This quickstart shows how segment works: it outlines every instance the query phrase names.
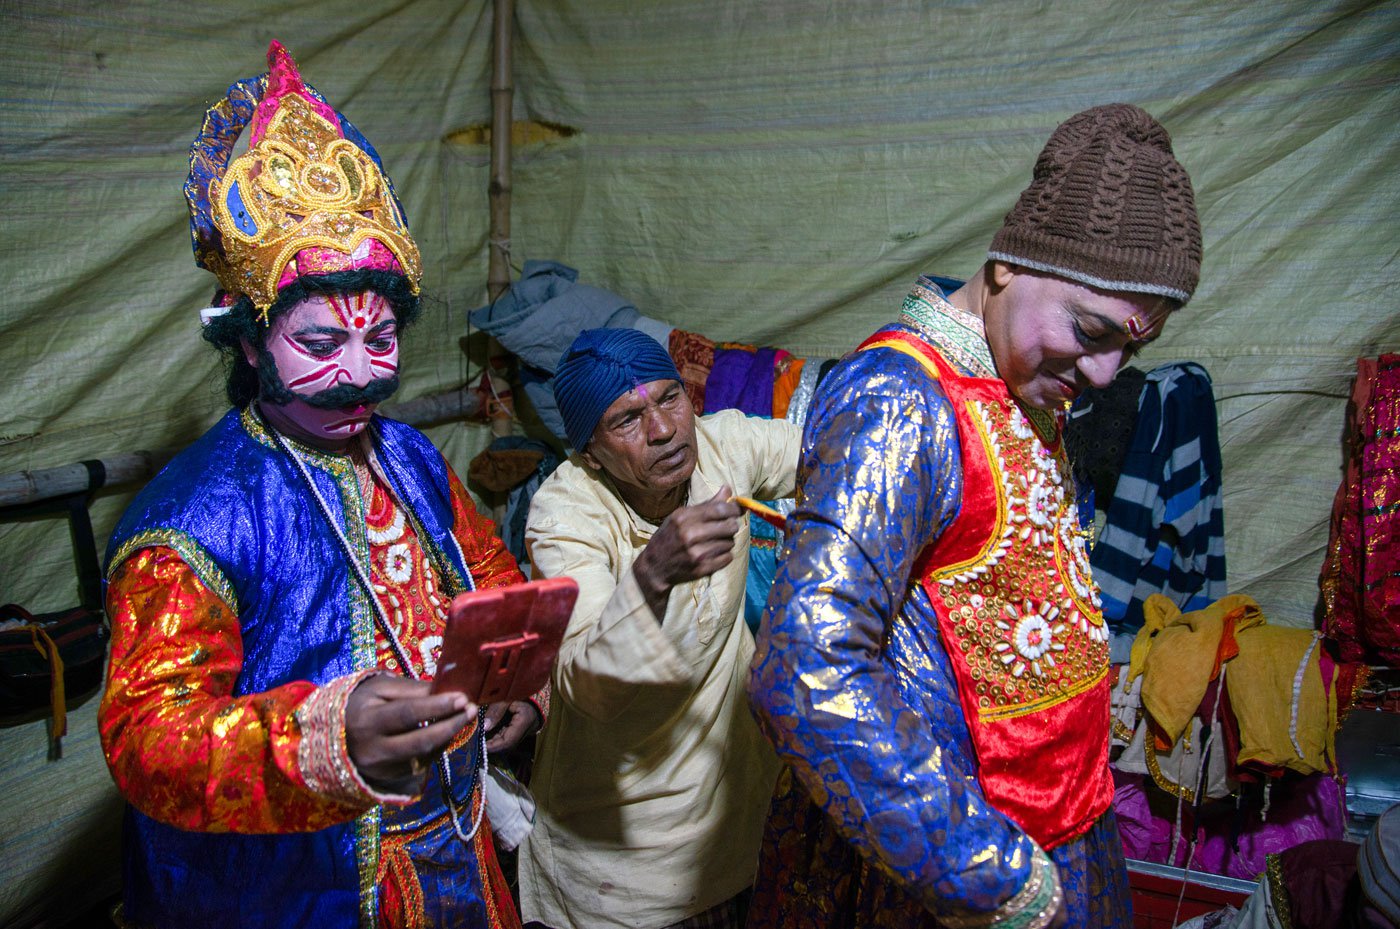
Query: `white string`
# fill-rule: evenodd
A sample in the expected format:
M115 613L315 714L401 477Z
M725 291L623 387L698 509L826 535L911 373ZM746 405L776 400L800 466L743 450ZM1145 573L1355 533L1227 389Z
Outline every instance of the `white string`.
M1298 720L1303 680L1308 664L1321 636L1321 632L1313 632L1313 638L1297 668L1293 680L1289 731L1290 741L1295 752L1300 759L1303 757L1303 751L1297 737Z
M1201 749L1201 760L1196 779L1194 805L1198 810L1203 802L1209 766L1209 752L1222 724L1219 719L1219 709L1225 689L1225 676L1228 665L1222 664L1218 681L1216 698L1208 719L1210 723L1210 731ZM1171 925L1178 925L1191 865L1197 845L1197 824L1193 823L1193 834L1188 850L1188 856L1183 869L1181 888ZM1180 807L1181 797L1178 793L1177 830L1180 829ZM1175 860L1175 844L1171 861Z
M485 733L485 721L483 715L478 723L481 728L481 763L478 773L478 783L481 787L481 798L470 833L463 833L457 808L449 799L447 805L456 836L462 841L469 844L478 831L487 805L485 785L489 772ZM474 579L465 555L455 535L449 533L448 537L457 553L461 564L465 572L465 581L469 591L476 591ZM445 750L439 759L440 770L450 798L452 782Z
M339 524L334 518L329 507L301 457L279 432L262 415L259 407L259 415L263 425L279 446L292 459L343 549L351 568L366 591L388 640L406 675L415 680L420 679L396 633L389 622L387 614L375 593L371 582ZM444 798L457 837L465 843L470 843L479 829L485 809L484 784L488 775L489 761L485 740L485 721L479 710L478 727L481 736L479 778L477 783L482 787L482 796L469 833L463 831L456 805L452 797L452 778L446 748L440 754L437 763L443 786ZM465 569L468 589L475 590L474 582L459 543L449 534Z

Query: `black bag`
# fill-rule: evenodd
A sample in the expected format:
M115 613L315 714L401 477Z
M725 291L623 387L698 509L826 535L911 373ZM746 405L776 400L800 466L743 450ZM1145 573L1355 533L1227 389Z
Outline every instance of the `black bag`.
M91 696L101 684L110 635L102 605L101 576L87 504L88 494L102 484L101 464L89 463L90 479L89 490L33 504L0 509L0 519L64 512L69 521L78 571L81 605L72 609L36 615L16 604L0 605L0 725L14 725L50 717L53 754L59 753L58 739L66 733L66 710Z
M101 683L107 651L109 632L102 612L79 607L64 612L35 615L15 604L0 607L0 668L0 713L6 723L29 721L44 715L53 715L53 738L66 734L66 708L92 694ZM17 621L23 625L9 625L9 621Z

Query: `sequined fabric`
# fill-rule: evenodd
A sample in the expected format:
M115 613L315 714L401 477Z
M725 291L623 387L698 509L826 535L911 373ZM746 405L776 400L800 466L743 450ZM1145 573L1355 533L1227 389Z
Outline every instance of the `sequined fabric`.
M880 347L848 356L824 380L812 405L800 470L800 494L750 679L749 690L762 725L792 770L779 782L764 841L750 927L930 927L963 920L990 920L1027 885L1037 844L985 798L957 678L933 603L914 569L920 556L955 523L970 494L988 490L967 487L955 410L925 364L904 351ZM1110 812L1051 852L1074 925L1129 925L1125 874ZM964 376L990 361L984 344L966 344ZM885 331L929 338L929 329L912 318ZM1084 895L1103 888L1106 902Z
M679 371L684 388L697 416L705 413L705 396L706 384L715 359L716 343L697 333L674 329L669 338L668 350Z
M1113 790L1107 764L1109 707L1107 634L1078 521L1059 431L1041 434L998 379L960 376L940 353L925 342L896 333L880 333L865 344L884 344L888 338L931 364L954 409L962 444L963 498L958 516L918 559L923 586L933 602L975 748L980 786L988 800L1048 849L1083 833L1111 805Z
M1374 359L1359 359L1346 426L1346 471L1333 503L1329 544L1320 582L1325 614L1322 628L1336 643L1342 660L1394 665L1400 663L1400 355L1390 354Z
M132 805L124 840L126 919L138 926L475 925L510 928L519 925L490 848L488 826L470 848L456 839L435 781L408 807L390 808L312 792L300 767L302 736L295 712L326 685L363 670L387 666L386 640L375 631L368 600L351 574L347 557L299 474L253 417L232 412L144 489L117 528L109 555L109 606L113 620L113 663L99 721L113 776ZM482 588L520 581L520 573L436 450L418 432L377 418L373 458L382 477L366 501L349 458L302 450L311 476L359 558L368 566L375 594L408 647L415 670L431 671L442 603L475 579ZM470 810L476 759L469 728L449 753L456 800Z
M352 134L320 96L304 85L288 52L274 40L268 51L270 75L233 84L226 98L212 106L191 149L191 171L185 185L198 264L214 272L227 293L248 295L262 312L274 302L286 268L302 250L312 265L326 265L328 251L363 260L377 243L382 253L369 263L357 259L349 267L389 267L402 270L415 294L421 277L421 258L406 226L401 208L376 154L356 132ZM234 140L251 121L251 150L230 162Z
M316 687L307 681L294 681L256 695L233 696L243 657L236 615L199 580L173 549L151 546L122 562L109 580L107 607L114 631L108 683L101 711L102 737L119 790L143 813L183 829L258 832L317 829L355 817L360 808L323 802L307 792L296 761L301 736L293 712ZM212 789L188 790L190 784L208 785Z
M846 842L877 868L856 876L832 857L810 863L809 897L835 909L846 902L844 892L874 892L897 898L913 894L919 904L945 914L993 913L1028 879L1032 841L984 800L977 786L970 738L931 603L911 574L917 555L955 518L961 499L960 445L952 408L916 359L891 350L872 350L846 358L831 371L813 401L799 473L801 488L748 686L763 726L802 789L774 799L773 823L789 819L801 832L766 836L754 912L776 914L767 900L795 875L765 882L770 856L785 844L806 848L820 820L843 841L814 844L817 851L840 857ZM893 874L900 886L881 888L861 883L883 872ZM808 797L821 808L821 813L779 812Z

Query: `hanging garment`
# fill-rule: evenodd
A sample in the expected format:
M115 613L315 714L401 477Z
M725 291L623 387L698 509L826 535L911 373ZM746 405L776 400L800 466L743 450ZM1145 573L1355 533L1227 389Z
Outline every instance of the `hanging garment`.
M676 329L670 334L668 350L681 376L682 383L698 417L706 412L705 387L714 362L716 347L714 342L699 334Z
M552 390L552 377L559 360L582 330L609 327L622 328L635 327L641 316L629 300L598 287L577 283L578 271L557 261L527 260L520 279L492 303L469 312L470 324L492 335L521 362L519 378L543 425L561 440L567 441Z
M1151 735L1157 749L1165 753L1186 733L1212 682L1223 677L1234 724L1223 727L1233 765L1275 777L1289 770L1300 774L1335 773L1335 734L1339 716L1355 680L1354 669L1334 664L1318 646L1319 636L1311 630L1269 624L1255 601L1244 595L1230 595L1200 611L1181 613L1159 594L1147 601L1147 621L1134 644L1130 680L1142 673L1142 705L1153 726Z
M801 382L802 370L805 366L805 360L794 356L785 351L779 350L775 356L775 374L772 407L774 418L787 418L787 412L793 396Z
M1087 388L1072 407L1065 428L1065 441L1077 486L1093 491L1091 501L1106 508L1112 499L1135 428L1147 373L1129 366L1121 371L1107 388Z
M1400 354L1382 355L1378 361L1361 358L1348 411L1345 476L1334 501L1329 546L1320 581L1324 611L1323 630L1334 641L1343 660L1400 666Z
M632 327L640 314L629 300L598 287L578 283L578 270L554 261L530 260L525 263L521 277L495 301L470 312L469 319L472 325L491 334L522 361L551 374L562 356L580 332L586 329L609 327Z
M716 350L712 369L706 383L706 408L709 413L725 409L738 409L747 414L772 418L773 392L775 376L775 362L777 350L772 348L757 348L736 343L722 343Z
M1266 621L1254 599L1241 595L1225 597L1203 609L1184 613L1162 595L1153 595L1145 605L1145 624L1134 642L1129 679L1143 675L1142 705L1157 727L1159 734L1158 746L1165 749L1180 737L1203 700L1210 683L1218 679L1222 665L1239 655L1238 633Z
M1142 604L1153 592L1168 596L1183 612L1199 609L1226 595L1221 480L1222 467L1215 408L1209 375L1199 364L1187 362L1161 366L1148 374L1135 429L1107 514L1107 521L1091 556L1094 576L1102 591L1104 616L1114 632L1133 631L1144 625Z
M710 412L726 409L737 409L749 415L772 418L778 359L782 356L791 357L788 353L772 348L757 348L739 343L725 342L717 346L705 388L705 402ZM758 517L749 515L751 538L745 594L745 619L751 630L758 630L776 571L778 549L782 538L776 529Z

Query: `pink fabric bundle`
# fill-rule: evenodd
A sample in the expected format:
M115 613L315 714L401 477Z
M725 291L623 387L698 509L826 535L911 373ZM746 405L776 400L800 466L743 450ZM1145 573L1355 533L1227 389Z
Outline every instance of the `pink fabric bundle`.
M1245 804L1239 807L1228 801L1206 804L1194 817L1189 803L1182 809L1182 833L1174 860L1169 862L1176 804L1160 805L1160 791L1149 805L1149 786L1143 776L1113 771L1116 788L1114 806L1125 854L1130 858L1185 867L1189 854L1191 870L1255 881L1266 867L1266 855L1282 852L1304 841L1343 838L1345 827L1345 812L1340 786L1332 777L1320 774L1271 782L1267 811ZM1193 836L1197 845L1191 853Z

